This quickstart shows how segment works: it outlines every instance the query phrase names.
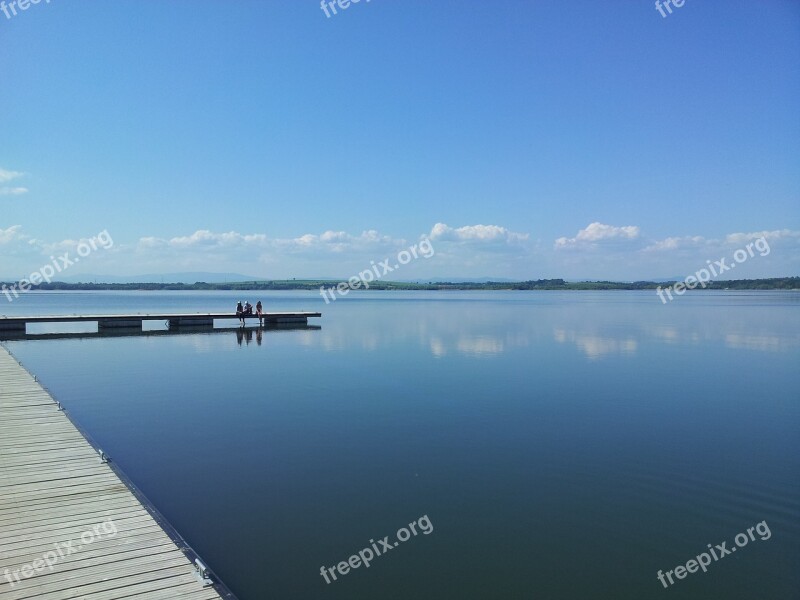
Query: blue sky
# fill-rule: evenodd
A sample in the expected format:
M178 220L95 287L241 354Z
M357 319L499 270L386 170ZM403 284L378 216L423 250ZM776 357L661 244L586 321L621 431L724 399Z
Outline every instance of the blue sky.
M800 275L800 2L687 1L664 19L650 0L457 2L448 0L363 0L327 18L317 0L115 2L44 0L8 18L0 13L0 277L19 278L43 266L55 252L74 251L79 240L107 230L115 246L88 256L70 273L127 274L203 271L239 272L261 277L347 277L429 236L436 256L406 264L395 278L496 276L526 279L544 277L631 279L687 275L764 234L772 251L740 265L738 277Z

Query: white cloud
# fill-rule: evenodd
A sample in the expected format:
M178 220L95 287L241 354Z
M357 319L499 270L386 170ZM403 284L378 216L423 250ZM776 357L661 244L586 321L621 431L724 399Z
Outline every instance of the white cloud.
M265 234L243 234L235 231L215 232L208 230L198 230L188 235L163 238L151 236L141 237L132 247L135 258L135 267L127 266L122 268L127 272L178 270L226 271L243 271L249 274L258 272L257 266L269 250L269 240ZM127 249L120 247L120 251L127 253Z
M5 229L0 228L0 245L8 244L15 241L19 241L25 239L25 237L21 232L21 225L15 225Z
M296 237L274 238L261 234L243 234L235 231L224 233L201 230L185 236L169 238L141 237L134 246L139 268L164 269L161 265L169 264L170 268L214 270L236 270L273 276L277 272L291 276L340 276L359 271L373 262L395 257L399 251L408 249L414 242L382 233L374 229L365 230L358 234L333 229L315 233L306 233ZM404 267L404 277L422 277L435 275L437 271L447 271L447 277L466 274L473 270L502 277L507 276L514 265L527 263L531 254L525 243L529 235L510 231L497 225L480 225L452 228L444 224L436 224L428 235L420 235L419 239L430 238L436 249L436 261L416 261Z
M359 235L353 235L343 231L335 231L329 230L319 234L306 234L296 238L286 239L274 239L273 246L277 249L285 250L294 253L305 252L338 253L336 254L372 251L380 251L386 249L399 248L406 245L406 240L394 238L380 233L376 230L365 230Z
M199 230L188 236L178 237L174 237L167 241L167 245L173 248L224 248L248 246L263 246L267 241L267 237L263 234L242 234L233 231L220 233L215 233L208 230Z
M0 187L0 196L7 195L20 195L28 193L28 189L24 187L9 187Z
M708 244L708 240L702 236L685 236L681 237L669 237L662 240L655 241L643 249L644 252L671 251L688 248L698 248Z
M0 227L0 245L9 245L13 244L16 251L23 250L30 252L37 252L44 255L70 250L74 250L81 242L91 243L91 239L87 237L76 239L66 239L55 242L50 242L35 238L23 233L21 225L14 225L5 230Z
M258 272L265 265L288 267L287 259L292 257L305 263L320 263L319 269L328 270L322 264L330 261L331 256L337 256L335 265L343 265L342 261L376 259L406 246L406 242L381 234L375 230L364 231L358 236L342 231L327 230L319 234L308 233L295 238L271 238L264 234L245 234L234 231L218 233L207 230L199 230L189 235L170 238L141 237L136 245L136 251L139 256L154 263L170 261L185 268L198 268L203 264L220 268L230 268L231 262Z
M574 238L559 237L555 243L555 248L563 248L593 246L599 243L629 241L638 239L640 234L640 228L637 226L621 226L621 227L609 225L598 222L593 222L583 229L579 231Z
M7 170L0 167L0 183L5 183L17 178L22 177L25 173L15 171Z
M146 248L191 249L238 248L242 247L259 248L277 248L300 249L312 248L334 250L341 250L372 245L401 244L406 240L397 240L373 230L364 231L359 235L352 235L346 232L329 230L319 234L308 233L295 238L269 238L264 234L244 234L233 231L222 233L217 233L207 230L199 230L190 235L165 239L154 237L142 237L139 241L139 247Z
M740 246L749 242L763 237L770 241L776 241L784 239L792 239L796 240L800 239L800 231L794 231L787 229L782 230L766 231L747 233L733 233L726 236L725 241L727 244Z
M336 229L281 238L273 238L264 233L218 232L205 229L172 237L142 237L127 245L121 238L111 252L97 253L98 268L125 275L146 272L201 271L236 272L267 278L296 277L342 277L361 271L373 262L396 257L398 252L428 237L435 248L435 258L410 262L396 277L403 279L493 277L523 279L553 277L628 280L672 276L695 272L709 260L731 256L732 252L762 237L768 239L773 252L738 268L737 275L752 277L783 276L795 273L800 266L800 232L787 229L733 233L715 238L700 236L674 236L657 239L648 238L635 226L616 226L592 223L571 238L559 238L555 246L540 247L525 233L518 233L498 225L483 224L454 227L437 222L426 234L409 236L409 241L369 229L356 234ZM69 239L52 242L28 235L20 226L6 223L7 229L0 228L0 264L4 271L30 272L44 256L73 250L79 240Z
M732 233L727 235L722 239L707 238L703 236L694 236L672 237L654 241L642 250L646 252L670 252L700 249L712 250L716 252L744 247L747 243L764 237L769 242L800 242L800 232L787 229L782 230L765 231L746 233Z
M548 271L562 277L575 278L630 280L664 277L677 277L682 273L693 273L709 261L724 257L730 258L734 252L764 237L774 251L766 258L765 254L736 271L737 277L753 278L786 276L795 273L800 265L800 231L785 229L742 232L714 237L699 235L670 236L658 239L649 238L636 226L619 227L597 223L592 223L572 238L561 237L556 240Z
M495 225L482 225L482 224L453 228L443 223L436 223L429 234L429 238L433 241L472 242L494 242L517 243L527 240L530 236L526 233L515 233L503 227Z

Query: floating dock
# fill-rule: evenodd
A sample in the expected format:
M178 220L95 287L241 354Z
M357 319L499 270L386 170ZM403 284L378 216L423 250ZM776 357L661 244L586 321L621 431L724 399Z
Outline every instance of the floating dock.
M165 314L67 315L0 317L0 331L25 332L28 323L62 323L97 322L98 330L109 329L142 329L144 321L168 322L171 327L214 327L215 320L239 320L234 313L163 313ZM266 324L307 324L309 318L322 317L320 312L272 312L261 315ZM258 317L254 314L245 317L246 321L258 323Z
M92 446L49 393L0 345L0 600L115 600L125 598L140 600L236 600L182 539L132 485Z

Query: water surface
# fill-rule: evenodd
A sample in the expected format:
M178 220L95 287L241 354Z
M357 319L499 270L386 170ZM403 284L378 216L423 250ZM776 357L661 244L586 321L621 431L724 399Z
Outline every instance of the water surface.
M800 294L696 292L663 306L653 292L358 292L328 305L314 293L155 293L32 293L0 310L11 314L228 310L240 299L263 300L266 310L322 310L321 330L269 331L237 337L235 330L181 335L14 341L6 344L41 380L242 600L273 598L515 599L630 598L708 599L797 598L800 590ZM764 520L772 537L755 541L665 590L655 576L724 541ZM319 568L334 565L426 514L433 528L327 585Z

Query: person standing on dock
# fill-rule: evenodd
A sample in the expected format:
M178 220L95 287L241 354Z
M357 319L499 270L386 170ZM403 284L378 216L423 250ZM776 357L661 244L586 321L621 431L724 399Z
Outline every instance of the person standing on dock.
M260 300L258 300L256 306L256 313L258 317L259 321L259 327L263 326L263 321L262 304Z

